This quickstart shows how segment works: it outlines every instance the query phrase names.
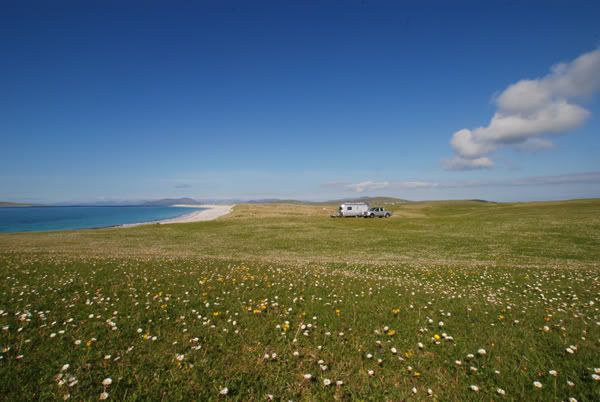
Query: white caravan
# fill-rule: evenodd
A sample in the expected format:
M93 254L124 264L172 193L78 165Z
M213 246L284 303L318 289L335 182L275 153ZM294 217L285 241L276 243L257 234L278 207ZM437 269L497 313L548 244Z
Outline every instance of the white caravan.
M363 217L369 209L369 205L365 203L344 203L339 206L338 211L338 216L343 217Z

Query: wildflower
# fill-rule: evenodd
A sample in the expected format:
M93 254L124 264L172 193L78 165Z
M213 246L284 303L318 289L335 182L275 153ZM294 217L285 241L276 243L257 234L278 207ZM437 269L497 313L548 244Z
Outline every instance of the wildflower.
M112 384L112 380L109 376L108 378L105 378L102 382L102 383L104 386L108 386Z
M567 349L566 347L566 352L570 354L574 354L574 350L572 348L568 347Z
M534 387L539 388L537 389L541 389L544 386L540 383L542 382L536 381L533 382Z
M344 383L342 380L337 380L336 383L337 386L341 386L345 384Z
M394 347L393 347L390 349L392 354L397 354L397 349Z
M478 350L478 354L481 356L485 356L487 353L485 349L482 348Z
M367 353L366 358L368 359L370 359L374 356L370 353Z
M411 391L412 391L413 394L416 394L417 392L417 388L415 387L413 387Z
M368 370L368 375L370 376L374 376L374 370Z
M61 371L65 371L69 369L68 368L71 366L68 364L64 364L61 369Z
M600 375L598 374L594 374L596 373L592 374L592 376L591 376L593 380L598 381L600 381Z
M433 394L433 393L432 389L428 388L427 391L428 396L432 396Z
M221 389L219 393L221 394L219 395L227 395L229 391L227 387L225 387Z
M500 388L499 388L496 390L497 394L504 396L506 394L505 390L504 390Z
M99 400L106 400L109 396L110 395L106 392L102 392L99 397Z
M329 379L325 378L323 381L324 386L328 386L331 385L332 381Z
M550 370L549 373L549 375L556 377L558 374L556 370Z
M312 374L304 374L303 376L304 380L310 381L311 379L312 381Z
M471 388L469 389L475 392L479 392L480 389L479 388L477 385L472 385L468 388Z

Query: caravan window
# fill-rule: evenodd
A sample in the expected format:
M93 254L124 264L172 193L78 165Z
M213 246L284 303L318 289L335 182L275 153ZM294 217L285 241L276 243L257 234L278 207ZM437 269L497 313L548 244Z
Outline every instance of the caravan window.
M350 207L347 207L347 210L352 210L352 207L348 206Z

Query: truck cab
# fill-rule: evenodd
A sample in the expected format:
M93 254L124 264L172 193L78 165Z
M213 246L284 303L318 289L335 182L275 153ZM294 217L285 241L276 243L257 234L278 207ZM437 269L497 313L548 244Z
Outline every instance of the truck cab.
M389 211L382 207L374 207L367 209L369 210L365 212L364 216L368 218L373 218L377 217L382 218L386 218L391 217L392 213L393 212Z

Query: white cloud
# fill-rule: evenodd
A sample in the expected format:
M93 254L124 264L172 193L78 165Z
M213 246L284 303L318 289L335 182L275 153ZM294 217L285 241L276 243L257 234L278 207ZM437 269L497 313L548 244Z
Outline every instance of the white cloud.
M403 182L392 183L392 187L396 188L405 189L412 189L429 188L438 186L439 184L435 182L423 181L401 181Z
M514 146L514 148L520 151L531 152L535 152L552 148L555 146L553 142L542 138L529 138L523 142Z
M389 187L389 182L386 181L382 182L364 181L362 182L353 184L349 184L345 185L346 188L354 191L359 193L369 191L385 189Z
M600 90L600 48L582 55L569 63L562 63L554 66L549 74L542 78L531 80L521 80L505 89L496 99L497 109L488 126L471 129L462 129L454 133L450 142L456 154L455 158L442 162L447 170L481 169L491 168L494 162L487 156L499 148L509 146L517 149L534 150L546 149L552 146L552 142L540 136L565 133L583 124L591 113L576 103Z
M439 184L435 182L425 181L409 181L391 182L385 181L381 182L369 181L362 181L364 182L343 184L344 189L360 193L368 191L381 190L421 189L426 188L430 188L438 186ZM339 187L339 182L330 182L325 184L328 186Z

